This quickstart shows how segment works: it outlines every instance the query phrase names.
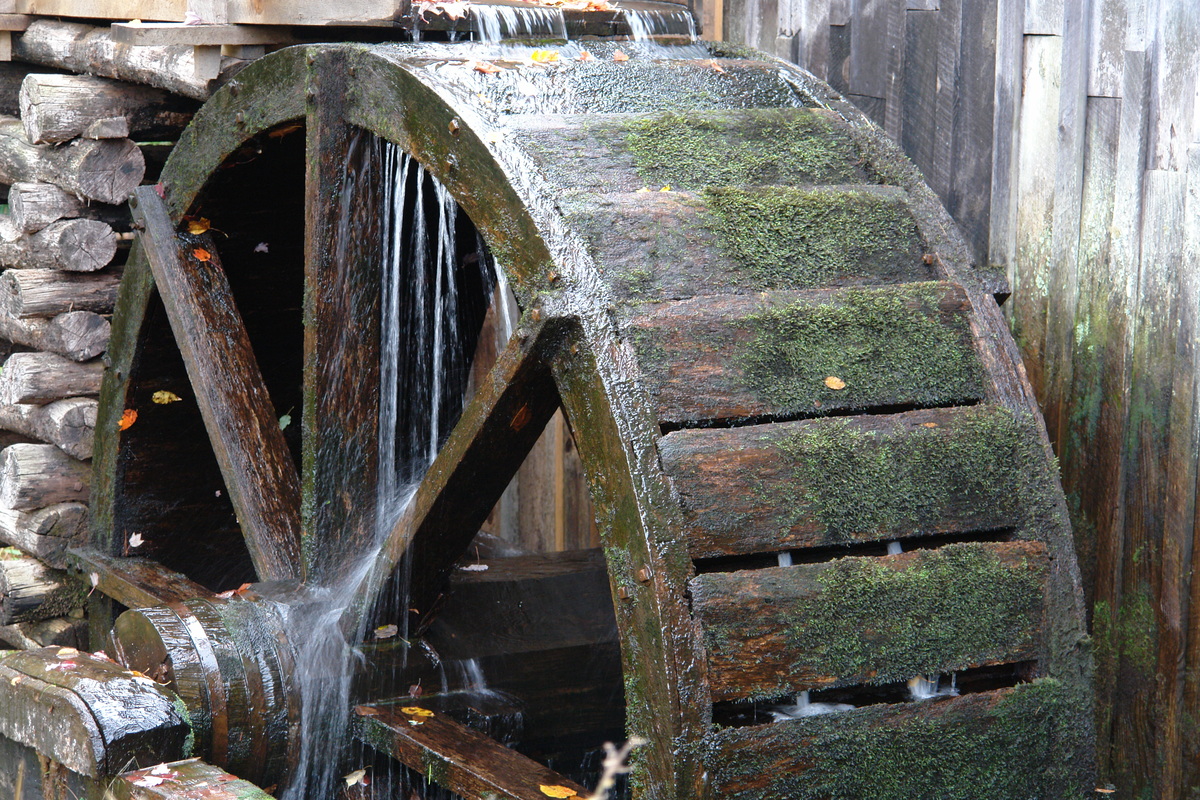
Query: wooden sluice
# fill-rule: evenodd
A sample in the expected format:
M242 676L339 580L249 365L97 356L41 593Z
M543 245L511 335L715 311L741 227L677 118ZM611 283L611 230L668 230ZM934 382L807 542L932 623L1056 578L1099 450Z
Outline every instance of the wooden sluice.
M364 774L395 763L459 798L585 796L588 776L570 763L610 742L637 736L628 788L632 798L1080 798L1092 789L1090 657L1064 501L1040 414L996 300L1005 280L973 262L949 216L897 148L831 89L799 69L751 51L693 43L681 58L627 41L580 40L582 56L521 63L449 43L397 43L417 9L298 21L272 5L225 9L219 25L89 24L9 18L22 116L0 121L0 177L10 184L7 223L20 233L0 246L0 332L16 343L0 377L0 424L18 437L0 456L0 540L16 548L0 566L2 636L26 651L0 656L0 757L24 766L10 793L89 791L121 798L257 798L284 791L302 767L304 635L370 543L377 527L384 304L381 261L389 234L377 155L393 145L424 167L413 185L443 187L463 226L450 244L465 295L466 400L339 621L365 630L345 711ZM622 11L567 11L572 34L625 36ZM347 779L343 797L408 797L408 783ZM424 26L447 39L473 28L441 7ZM44 619L65 619L77 638L69 646L33 635ZM483 669L489 694L448 669L451 662ZM318 21L370 43L323 43ZM499 308L508 290L520 313L509 336ZM502 283L462 276L494 259ZM426 224L407 200L396 226ZM93 337L67 345L60 329Z

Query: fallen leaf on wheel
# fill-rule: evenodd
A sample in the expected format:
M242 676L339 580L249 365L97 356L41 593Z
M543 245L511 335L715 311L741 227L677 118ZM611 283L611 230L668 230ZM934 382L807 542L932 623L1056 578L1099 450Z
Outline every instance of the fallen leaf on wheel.
M422 707L403 707L399 710L406 715L417 717L432 717L435 715L433 711Z
M156 787L165 782L166 778L150 775L146 775L133 781L134 785L141 787L150 788Z
M552 798L568 798L576 796L576 792L568 787L557 785L543 785L539 784L539 790L545 795Z
M118 424L119 430L124 431L131 427L136 421L138 417L138 412L134 409L125 409Z
M140 533L133 533L128 540L129 547L134 548L142 546L145 540Z
M595 58L590 52L585 50L578 55L577 60L581 62L586 62L595 60Z
M829 388L835 390L841 390L846 388L846 383L841 379L835 376L829 376L824 379L824 384Z
M153 393L152 398L152 402L156 404L163 405L181 401L181 398L176 394L170 391L161 390Z
M208 231L211 227L211 222L206 218L200 217L188 219L186 227L188 233L195 235L199 235Z
M613 54L612 59L615 62L625 62L629 60L629 56L620 50L616 50Z
M394 624L388 624L376 628L374 632L377 639L384 639L391 638L397 635L398 631L398 626Z
M535 64L544 64L558 62L560 59L559 51L547 49L535 49L530 55L530 60Z
M366 774L366 768L356 770L344 776L344 779L347 787L353 786L364 781Z
M211 261L212 257L211 253L205 249L197 247L192 250L192 254L199 262L207 262Z
M500 72L501 68L490 62L482 61L472 61L467 63L473 70L485 74L495 74Z

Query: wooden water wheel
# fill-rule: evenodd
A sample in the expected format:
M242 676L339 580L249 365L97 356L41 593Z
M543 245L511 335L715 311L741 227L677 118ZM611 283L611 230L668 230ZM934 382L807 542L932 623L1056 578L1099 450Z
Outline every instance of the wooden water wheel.
M553 575L574 583L600 619L615 614L626 732L648 742L635 753L631 792L638 798L1080 797L1090 785L1089 657L1065 506L1036 405L995 299L1004 282L972 264L953 224L909 163L864 118L807 74L756 54L715 49L701 58L614 57L612 45L594 45L595 59L486 72L451 49L337 44L295 47L256 61L208 100L172 154L158 188L138 190L139 250L124 273L101 404L92 549L77 556L107 595L130 609L113 634L130 664L168 682L187 701L200 755L262 785L287 779L301 723L289 619L256 600L267 588L214 597L245 582L322 583L345 571L374 526L380 346L379 215L360 149L367 135L409 152L453 197L504 270L521 309L520 323L458 419L363 585L384 586L406 552L412 567L409 631L423 634L446 601L447 582L550 417L561 405L585 470L604 556L536 554L506 581ZM537 784L575 785L440 713L425 722L369 688L353 730L370 748L465 796L539 797ZM576 686L536 719L571 718L586 692ZM942 683L942 694L915 701L920 678ZM607 572L608 592L597 601L586 576ZM572 686L570 662L540 680ZM127 560L134 533L150 558ZM611 735L611 723L594 722L594 737ZM573 645L603 648L599 633ZM180 755L168 747L137 762Z

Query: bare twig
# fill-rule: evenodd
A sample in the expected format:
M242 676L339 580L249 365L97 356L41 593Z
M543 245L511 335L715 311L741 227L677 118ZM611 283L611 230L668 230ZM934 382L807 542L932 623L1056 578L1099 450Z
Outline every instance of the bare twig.
M604 743L605 756L602 765L602 773L599 781L594 791L586 800L607 800L610 792L616 784L616 780L619 775L627 774L630 770L627 760L632 750L647 743L645 739L638 737L633 737L620 748L609 742Z

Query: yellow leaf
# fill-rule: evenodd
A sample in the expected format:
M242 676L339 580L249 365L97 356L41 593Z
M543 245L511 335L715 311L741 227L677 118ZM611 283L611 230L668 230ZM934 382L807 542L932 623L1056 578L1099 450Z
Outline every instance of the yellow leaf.
M118 424L119 430L124 431L131 427L136 421L139 413L134 409L130 409L126 408L123 413Z
M535 49L530 55L531 61L536 64L543 64L557 62L560 58L559 52L555 50L541 49Z
M434 717L434 711L420 707L403 707L399 710L406 715L418 717Z
M829 376L824 379L824 384L829 388L833 390L841 390L846 388L846 383L841 379L835 376Z
M163 405L181 401L181 398L176 394L170 391L161 390L153 393L152 398L151 397L153 403Z
M187 232L194 235L199 235L208 231L212 225L207 218L200 217L187 220Z
M552 798L568 798L576 796L576 792L572 789L559 785L543 785L539 784L540 791L545 795Z
M671 192L672 190L671 186L669 185L665 185L659 189L660 192Z

